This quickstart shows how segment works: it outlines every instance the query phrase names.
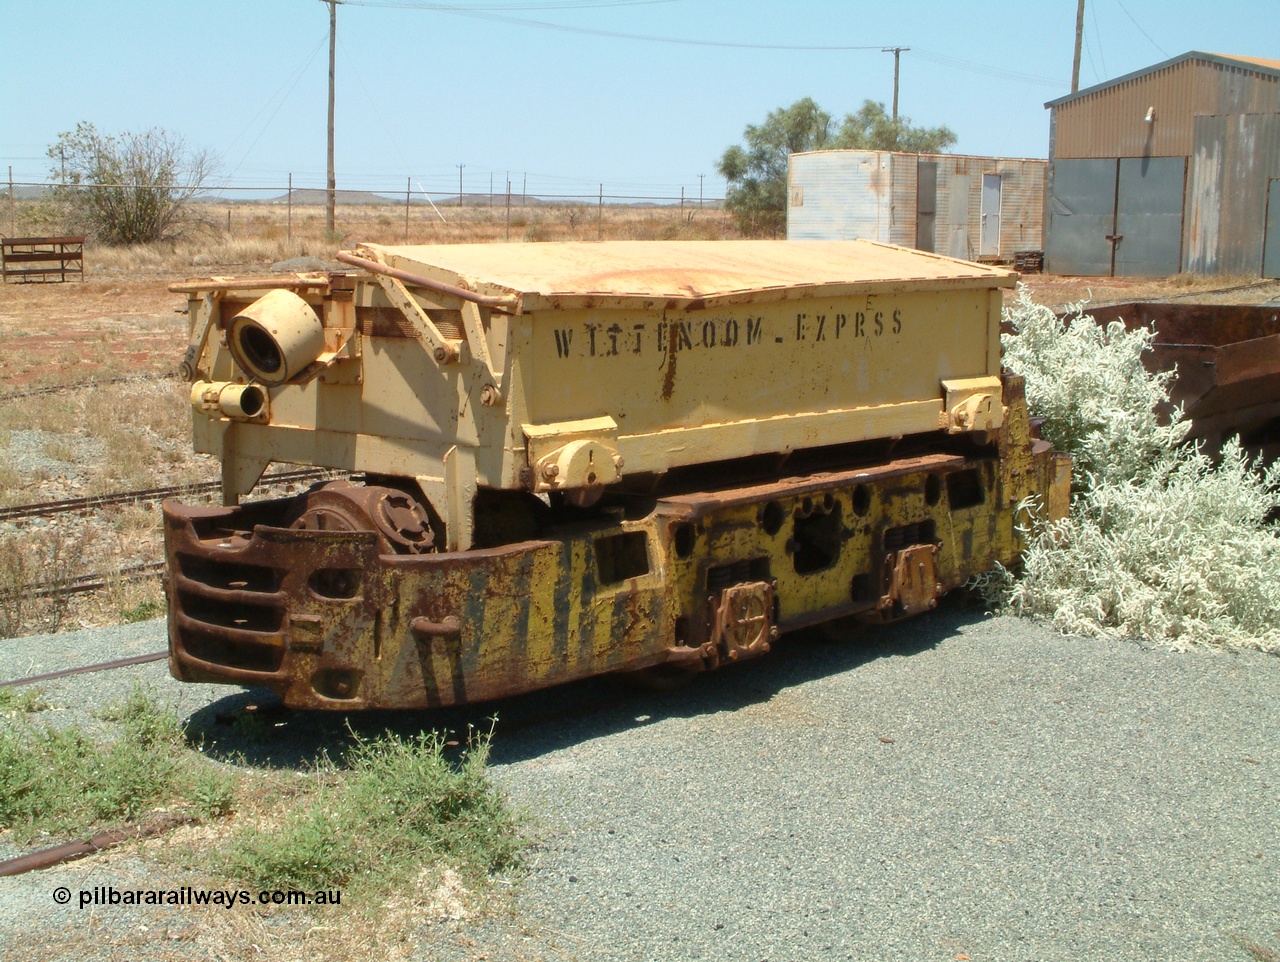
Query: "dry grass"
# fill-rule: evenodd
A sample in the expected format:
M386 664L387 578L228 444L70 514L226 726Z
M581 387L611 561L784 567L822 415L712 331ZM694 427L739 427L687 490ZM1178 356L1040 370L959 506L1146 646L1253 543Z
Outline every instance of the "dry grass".
M211 268L256 268L299 257L331 259L336 250L363 242L391 244L433 244L612 240L719 239L735 235L730 221L722 210L692 205L663 207L574 204L520 206L516 197L509 210L501 197L492 205L444 206L437 211L420 203L411 206L406 224L404 204L338 206L333 236L326 232L323 207L295 205L291 217L287 205L243 202L194 205L200 221L178 240L160 244L115 248L100 247L89 241L84 261L87 278L161 276ZM21 202L17 205L19 226L37 233L51 227L39 222L37 203Z

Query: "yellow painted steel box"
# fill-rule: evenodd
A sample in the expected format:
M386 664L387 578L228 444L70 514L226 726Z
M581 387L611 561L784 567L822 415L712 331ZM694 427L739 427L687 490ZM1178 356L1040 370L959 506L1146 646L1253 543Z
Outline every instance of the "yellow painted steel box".
M367 247L339 257L366 270L361 275L304 275L219 290L217 280L180 286L191 295L196 448L222 456L229 500L250 489L269 462L285 461L414 478L445 516L451 549L470 545L469 503L477 487L569 492L589 502L607 485L688 465L932 431L991 431L1001 423L999 329L1001 292L1017 280L1009 271L870 242L738 241ZM315 331L294 336L294 320L264 321L256 301L275 284L274 296L305 302L316 315ZM250 412L226 400L222 386L251 383ZM254 347L281 362L274 385ZM195 334L220 329L223 340Z

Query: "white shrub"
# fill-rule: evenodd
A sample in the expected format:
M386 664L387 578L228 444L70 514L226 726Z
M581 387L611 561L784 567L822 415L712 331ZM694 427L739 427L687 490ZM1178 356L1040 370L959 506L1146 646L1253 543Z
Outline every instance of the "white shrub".
M1177 411L1171 424L1161 425L1153 411L1167 400L1168 375L1151 376L1140 365L1153 335L1148 331L1126 332L1118 322L1103 328L1079 313L1064 323L1022 293L1004 315L1013 332L1004 338L1006 366L1025 377L1031 412L1047 418L1043 435L1074 458L1071 518L1052 529L1031 520L1031 542L1018 575L1002 570L985 581L989 597L1011 610L1047 619L1067 633L1130 635L1180 648L1203 644L1280 652L1280 540L1266 516L1280 505L1280 463L1263 472L1249 462L1236 441L1226 445L1217 463L1191 446L1178 444L1188 428Z

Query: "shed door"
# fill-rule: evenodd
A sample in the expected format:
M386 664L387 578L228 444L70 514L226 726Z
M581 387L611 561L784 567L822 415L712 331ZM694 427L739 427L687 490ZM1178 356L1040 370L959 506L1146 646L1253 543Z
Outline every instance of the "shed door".
M938 163L921 161L917 166L917 217L916 248L923 251L935 252L935 233Z
M1167 276L1181 270L1182 222L1186 159L1181 157L1157 158L1081 159L1055 161L1050 203L1049 269L1055 273L1091 276Z
M1108 235L1114 232L1116 176L1116 161L1112 159L1072 159L1054 161L1050 191L1050 229L1047 253L1048 269L1059 275L1110 276L1112 269L1112 249Z
M969 232L970 227L969 212L970 186L971 179L969 175L956 175L951 176L949 184L944 184L944 192L947 206L946 241L945 254L960 259L973 259L972 244Z
M1121 158L1119 162L1115 231L1116 236L1114 270L1115 276L1164 276L1178 273L1181 265L1182 220L1186 159L1181 157Z
M1262 276L1268 278L1280 278L1280 179L1270 179L1269 184L1265 228Z
M997 174L983 174L981 200L981 223L980 256L997 256L1000 251L1001 176Z

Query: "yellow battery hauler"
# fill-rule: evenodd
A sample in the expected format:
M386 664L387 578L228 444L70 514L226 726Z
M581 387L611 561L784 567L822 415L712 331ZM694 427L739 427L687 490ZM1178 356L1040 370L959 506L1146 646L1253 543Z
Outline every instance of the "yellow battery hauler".
M868 242L741 241L385 247L370 245L338 255L351 271L195 281L173 287L189 297L190 343L181 368L191 387L196 449L221 458L224 508L165 506L171 672L182 680L270 686L292 707L354 708L438 706L490 699L609 671L676 677L767 652L781 632L852 615L881 622L929 610L941 594L1020 551L1015 510L1034 495L1052 517L1067 510L1069 464L1031 433L1020 380L1000 371L1001 293L1017 281L1009 271ZM273 461L352 472L288 500L240 502Z

